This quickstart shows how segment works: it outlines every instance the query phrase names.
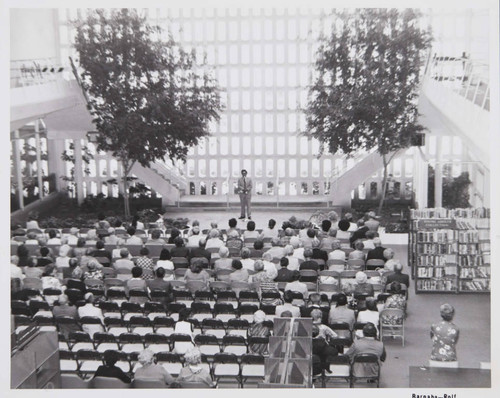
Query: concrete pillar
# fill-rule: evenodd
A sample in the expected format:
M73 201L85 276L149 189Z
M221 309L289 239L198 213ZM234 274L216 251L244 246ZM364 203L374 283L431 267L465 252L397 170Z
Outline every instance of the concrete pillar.
M17 129L15 132L15 138L13 142L13 155L14 161L15 177L17 185L17 191L19 208L24 210L23 189L24 189L23 184L22 174L21 159L21 148L19 136L19 132Z
M48 170L49 174L54 173L55 175L55 187L56 191L62 190L65 186L65 182L61 178L61 176L64 176L66 171L65 168L65 162L60 158L64 150L64 139L58 139L47 137L48 166Z
M442 207L442 187L443 183L442 168L442 137L436 137L436 162L435 166L434 197L434 206L437 208Z
M83 190L83 182L82 159L82 150L81 139L73 139L74 145L74 154L75 160L74 171L74 175L77 201L78 205L82 204L84 199Z
M39 198L42 200L44 196L43 187L42 171L41 156L41 145L40 140L39 125L38 120L35 124L36 156L37 174L38 184L39 194Z
M428 207L428 163L423 154L417 147L414 151L413 174L413 189L415 193L415 199L417 208L422 209Z

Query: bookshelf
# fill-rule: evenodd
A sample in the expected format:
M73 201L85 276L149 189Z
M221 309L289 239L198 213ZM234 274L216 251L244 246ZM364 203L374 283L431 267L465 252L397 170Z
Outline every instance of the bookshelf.
M490 228L489 209L425 209L423 210L412 210L409 238L409 263L412 267L412 276L415 281L415 293L486 293L490 291L490 241L489 232Z

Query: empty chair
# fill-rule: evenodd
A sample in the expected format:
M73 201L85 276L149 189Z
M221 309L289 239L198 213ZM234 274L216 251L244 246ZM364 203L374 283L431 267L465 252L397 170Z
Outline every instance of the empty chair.
M244 290L240 292L239 293L239 299L240 305L245 304L258 304L260 301L258 294L256 291L250 291Z
M79 331L81 330L80 326L77 321L73 318L68 316L61 316L55 318L55 322L57 327L58 332L63 335L66 339L68 338L70 333L75 331Z
M402 346L404 346L404 311L400 309L394 309L388 308L382 310L379 317L380 321L380 339L382 342L384 337L390 337L394 338L399 337L402 339Z
M141 352L144 348L142 341L142 337L138 334L134 333L130 333L126 332L128 333L123 333L118 336L118 340L121 351L128 354L133 353L137 353Z
M214 335L220 340L224 337L226 333L224 325L224 323L219 319L218 319L207 318L202 321L202 325L201 325L203 333L205 334L209 334Z
M211 334L203 334L195 336L194 341L196 345L199 349L202 354L210 357L215 355L215 354L220 352L220 348L217 337Z
M174 377L178 376L179 373L182 368L182 364L180 355L175 353L169 352L161 352L156 354L157 363L161 365Z
M127 333L128 329L126 325L126 322L121 319L122 318L109 317L105 317L104 319L104 323L106 327L107 332L117 337L123 333Z
M132 303L128 302L124 301L126 302L122 302L120 307L123 319L128 322L132 316L141 316L143 315L143 311L141 306L137 303Z
M230 319L235 318L237 313L232 303L218 303L214 305L214 318L219 319L225 323L227 323Z
M96 332L103 332L104 328L100 318L91 316L85 316L80 319L80 323L82 327L82 330L92 335Z
M378 268L384 268L384 264L385 264L384 260L378 259L371 259L366 261L366 270L375 270Z
M22 315L31 316L32 312L28 306L24 301L20 300L11 300L11 314L14 315ZM37 310L38 312L38 307L33 313L34 314ZM44 303L48 305L45 301Z
M157 316L159 317L155 317L153 321L153 325L155 333L161 334L167 336L171 335L174 331L175 325L175 321L172 317L162 316Z
M153 302L147 302L145 303L144 304L144 312L150 320L154 320L157 316L166 316L165 306L161 303Z
M170 335L171 345L172 352L180 355L184 355L187 351L194 347L191 336L187 334L178 333L174 333Z
M217 294L216 302L220 304L230 304L235 310L238 306L238 299L235 292L231 290L219 290L221 291L217 291L216 296Z
M260 307L256 304L250 304L246 303L248 304L240 304L238 310L240 314L240 319L246 320L251 323L253 322L253 315L259 308Z
M213 318L212 311L210 305L210 304L203 302L192 302L191 307L191 318L199 321L203 321L205 319L209 318L209 319Z
M109 333L98 332L93 335L94 347L98 352L103 353L108 350L114 350L118 351L119 349L116 337L113 334Z
M145 335L144 339L146 347L156 354L160 352L170 352L170 341L169 337L163 334L157 333L150 333Z
M344 355L340 355L333 357L329 356L327 360L330 369L330 373L323 372L322 377L322 387L326 389L328 382L338 380L347 382L348 386L350 386L350 360L348 356Z
M351 383L350 388L354 387L357 381L375 381L377 388L379 387L380 375L380 365L378 356L374 354L358 354L353 358L351 366Z
M129 321L129 328L131 332L139 334L140 336L144 336L149 333L153 333L154 332L153 328L153 324L152 322L148 317L144 316L132 316Z
M92 373L96 371L99 366L103 365L101 357L101 353L95 350L91 349L82 349L76 352L76 358L79 365L79 372L83 374Z
M228 320L227 325L226 333L229 335L237 335L245 337L247 336L247 331L249 327L249 322L245 319L234 318Z
M239 385L240 381L239 379L240 369L238 361L238 357L234 354L228 353L220 353L214 355L213 368L213 374L218 384L222 380L231 379L235 379Z
M265 374L265 367L264 363L265 359L262 355L254 354L244 354L241 358L241 387L244 388L245 384L249 380L263 381Z
M108 317L121 318L121 314L119 305L115 302L108 301L101 301L99 304L99 308L100 308L102 312L104 317Z
M231 335L225 335L222 340L223 348L223 352L228 353L232 353L236 355L240 356L247 353L247 347L245 338L243 336Z
M78 362L76 361L76 357L75 353L72 352L67 350L59 350L59 360L61 373L70 372L74 372L76 373L78 369Z

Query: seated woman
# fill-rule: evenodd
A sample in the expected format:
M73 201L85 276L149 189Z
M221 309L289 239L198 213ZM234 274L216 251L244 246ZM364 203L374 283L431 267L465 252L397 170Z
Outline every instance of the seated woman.
M130 377L125 374L122 369L116 366L115 365L119 358L118 352L112 350L108 350L104 352L104 365L100 365L97 369L94 375L94 378L99 377L103 377L116 378L120 380L125 383L130 383L131 381Z
M368 283L368 277L364 272L360 271L356 273L356 284L354 287L354 293L353 291L355 297L361 295L361 297L358 297L358 310L364 310L366 307L366 302L364 298L360 298L365 295L370 296L374 296L374 290L372 284Z
M184 276L185 282L194 281L201 281L205 283L207 290L208 288L208 282L211 276L204 270L203 266L203 262L199 260L195 260L187 270Z
M366 310L359 312L357 316L357 322L362 323L366 323L370 322L374 324L378 333L379 318L379 314L377 305L377 301L373 298L369 297L366 301ZM356 336L361 339L363 336L362 330L356 330Z
M354 242L354 248L355 250L350 253L348 259L349 260L357 260L359 259L364 261L365 259L365 255L363 251L364 247L364 242L359 239Z
M174 379L163 366L154 363L154 355L153 351L149 349L145 349L138 355L138 360L141 365L141 367L136 370L134 376L134 380L153 381L158 381L163 382L167 385L171 384L175 381Z
M149 280L155 279L154 278L154 264L152 259L148 257L149 255L149 249L145 247L144 247L140 249L140 257L137 258L135 262L136 266L140 267L143 271L142 275L142 279Z
M158 260L154 267L155 270L160 267L161 267L166 270L171 270L173 271L175 267L174 266L173 262L171 260L171 254L169 250L165 248L163 248L160 253L159 259Z
M272 331L270 326L264 323L266 318L266 314L261 310L257 310L254 314L253 318L254 322L251 327L247 331L247 337L269 337ZM268 354L268 344L250 344L248 347L250 353L264 355Z
M249 275L247 270L243 268L242 262L241 261L237 259L233 259L231 264L233 271L229 276L229 280L231 281L238 282L248 282L249 278Z
M182 384L183 382L192 383L199 383L204 384L208 387L212 387L216 384L212 380L209 372L205 369L199 366L201 363L201 353L198 348L193 348L185 353L184 358L184 362L185 366L181 370L176 380L178 382Z
M255 222L253 221L249 221L247 224L247 231L246 229L243 233L243 240L248 239L255 239L259 238L259 232L255 230L256 226Z
M218 249L222 246L224 246L224 242L220 239L220 233L217 229L213 229L209 232L205 247L206 250L213 248L217 248Z
M77 241L76 247L73 248L73 254L76 258L80 260L87 252L86 241L86 239L82 237L79 237Z
M329 324L344 322L348 323L351 331L353 327L355 322L355 313L353 309L348 308L348 302L346 294L340 294L337 300L336 306L330 308L328 319ZM350 337L350 331L339 330L339 337Z
M96 259L92 259L87 263L86 267L87 269L88 270L83 273L83 279L84 281L88 279L97 279L102 281L104 279L104 275L102 271L100 270L101 266Z
M143 270L141 267L135 266L137 267L132 268L132 278L126 281L126 285L127 291L134 290L142 290L146 291L147 289L147 284L143 277L142 279Z
M393 293L390 297L387 298L384 305L384 309L390 308L397 309L406 310L406 298L404 293L399 282L395 281L390 286ZM403 322L403 318L398 316L392 315L382 315L381 320L383 322L392 325L401 325Z
M69 261L70 257L69 254L71 250L71 249L69 245L61 245L59 249L59 254L56 258L55 265L56 263L56 267L69 267Z
M459 337L459 328L452 322L455 312L454 307L446 303L446 304L441 305L440 309L441 321L432 325L430 334L433 344L431 356L431 361L441 362L453 362L457 361L456 347Z

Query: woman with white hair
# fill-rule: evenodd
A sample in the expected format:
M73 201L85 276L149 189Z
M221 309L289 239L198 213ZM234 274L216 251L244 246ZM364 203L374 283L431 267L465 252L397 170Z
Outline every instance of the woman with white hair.
M185 353L184 358L184 362L185 366L181 370L176 380L177 382L181 383L185 382L190 383L201 383L213 388L214 384L208 371L200 366L201 362L201 351L197 348L193 348Z
M65 244L65 245L60 246L59 250L59 254L55 262L56 267L69 267L69 261L70 257L69 254L71 250L70 246Z
M254 322L252 326L247 330L248 337L269 337L271 334L271 330L270 326L264 323L266 316L263 310L259 310L254 313ZM268 344L262 343L257 344L249 344L249 352L262 355L267 354L268 350Z
M206 250L213 248L217 248L217 249L224 245L224 243L220 238L220 233L217 229L213 229L209 232L205 247Z
M287 245L286 245L284 249L285 251L285 256L288 260L289 261L288 268L289 270L294 271L299 271L300 265L299 259L298 258L293 256L294 250L293 246L289 244Z
M215 261L214 266L215 271L219 270L220 269L231 269L232 259L233 258L229 258L229 250L227 247L223 246L219 248L219 252L218 253L220 258Z
M175 380L168 372L163 366L159 365L154 362L154 355L153 351L149 349L145 349L138 355L138 360L141 365L141 367L136 370L134 376L134 380L153 381L158 381L163 382L167 385L169 385L175 381Z

